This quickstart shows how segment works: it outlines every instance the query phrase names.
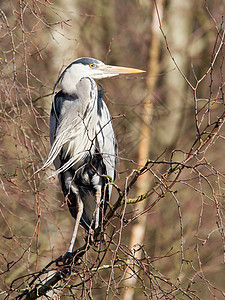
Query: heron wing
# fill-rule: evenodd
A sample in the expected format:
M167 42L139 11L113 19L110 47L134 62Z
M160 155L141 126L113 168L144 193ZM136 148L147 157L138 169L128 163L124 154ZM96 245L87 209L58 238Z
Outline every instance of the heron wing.
M104 164L105 164L106 168L106 175L110 176L114 181L115 179L115 167L117 159L118 151L117 143L112 124L112 119L108 109L103 99L103 89L101 88L99 92L98 101L98 118L96 134L97 144L98 144L99 150L102 155Z
M79 95L74 95L69 97L64 94L62 98L58 93L53 104L50 120L50 133L52 146L48 155L48 157L43 167L44 168L48 167L53 161L57 169L56 173L58 174L63 171L65 171L75 164L81 164L89 152L92 146L92 142L95 136L95 131L97 120L97 105L96 101L90 101L88 97L84 98L80 98ZM60 153L64 153L62 158L70 158L63 164L59 161L58 157Z

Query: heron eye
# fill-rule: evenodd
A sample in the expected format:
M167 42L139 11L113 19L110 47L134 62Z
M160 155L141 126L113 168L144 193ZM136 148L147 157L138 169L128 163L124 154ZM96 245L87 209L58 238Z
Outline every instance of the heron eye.
M94 68L95 66L95 64L89 64L90 69L91 68Z

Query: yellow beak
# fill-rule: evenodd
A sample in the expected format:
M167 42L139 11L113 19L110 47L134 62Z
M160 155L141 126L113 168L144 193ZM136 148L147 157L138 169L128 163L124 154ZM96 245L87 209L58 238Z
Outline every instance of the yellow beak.
M146 72L146 71L138 69L124 67L116 66L106 65L106 66L102 68L100 66L100 68L105 74L109 74L109 75L111 74L115 76L115 75L126 74L131 74L142 73Z

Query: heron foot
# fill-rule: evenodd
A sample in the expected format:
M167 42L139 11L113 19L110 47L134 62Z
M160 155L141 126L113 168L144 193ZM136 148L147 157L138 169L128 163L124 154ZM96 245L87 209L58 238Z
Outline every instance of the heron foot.
M71 265L71 264L76 253L77 252L66 252L65 254L60 256L56 261L56 265L58 266L62 266Z
M93 243L96 247L98 245L106 242L106 234L103 232L98 233L100 232L98 232L96 236L96 231L92 237Z

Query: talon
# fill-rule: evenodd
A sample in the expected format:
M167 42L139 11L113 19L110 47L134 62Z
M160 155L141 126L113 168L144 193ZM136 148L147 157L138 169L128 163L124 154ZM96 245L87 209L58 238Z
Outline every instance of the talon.
M97 235L95 233L92 238L93 240L94 245L96 246L98 244L107 242L106 241L106 234L103 232L101 232L99 237L97 239Z
M74 253L70 252L66 252L63 256L62 260L64 264L64 265L68 265L71 264L72 261L74 257Z
M56 265L59 266L61 266L70 265L74 257L74 253L70 252L66 252L65 254L60 256L56 261ZM59 263L62 262L62 264Z

